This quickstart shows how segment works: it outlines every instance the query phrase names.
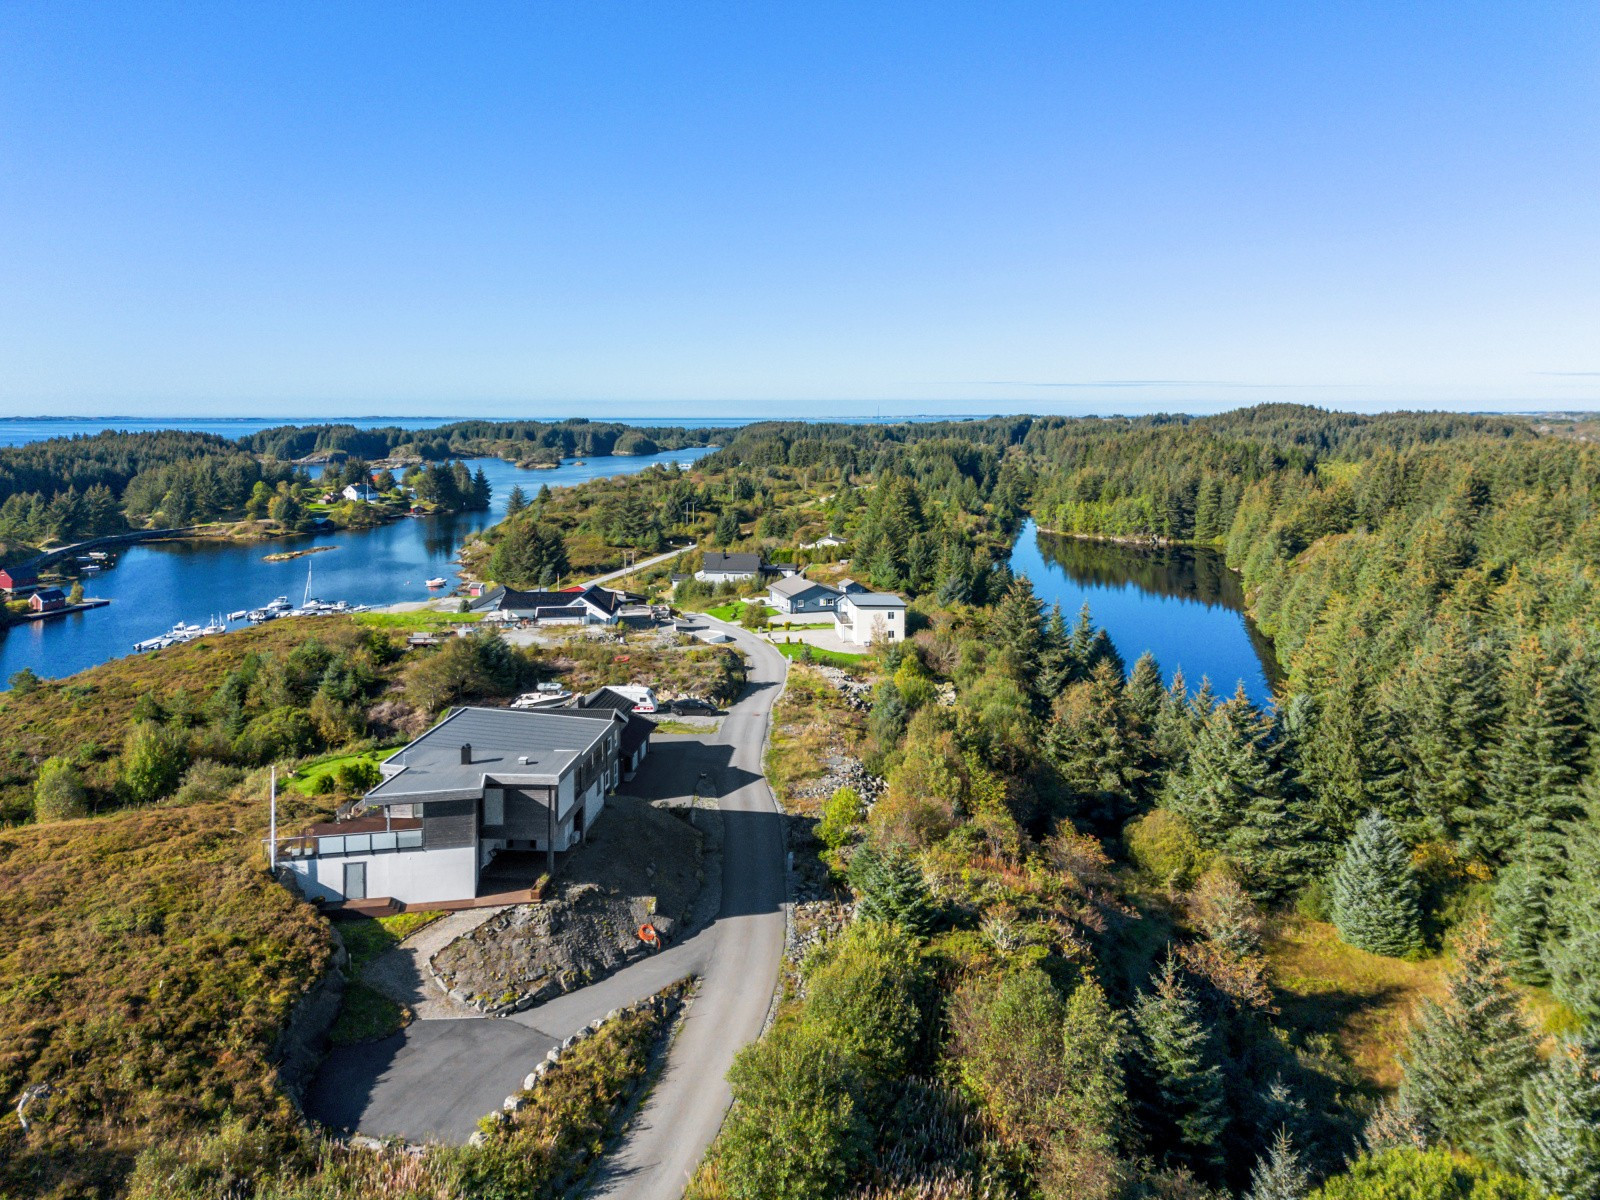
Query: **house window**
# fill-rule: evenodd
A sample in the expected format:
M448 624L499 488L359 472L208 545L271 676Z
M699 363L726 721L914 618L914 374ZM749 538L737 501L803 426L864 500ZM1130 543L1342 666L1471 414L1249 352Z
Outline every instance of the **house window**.
M483 801L484 818L483 823L490 826L504 825L505 817L504 790L497 787L485 789Z

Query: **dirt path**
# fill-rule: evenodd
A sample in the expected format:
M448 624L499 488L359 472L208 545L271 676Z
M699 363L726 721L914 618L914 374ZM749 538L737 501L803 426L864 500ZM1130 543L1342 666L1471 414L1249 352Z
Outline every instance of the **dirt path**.
M450 914L426 926L370 963L363 973L363 981L392 999L409 1007L418 1020L464 1019L481 1016L476 1010L450 999L433 980L427 962L437 952L503 911L503 907L464 910Z

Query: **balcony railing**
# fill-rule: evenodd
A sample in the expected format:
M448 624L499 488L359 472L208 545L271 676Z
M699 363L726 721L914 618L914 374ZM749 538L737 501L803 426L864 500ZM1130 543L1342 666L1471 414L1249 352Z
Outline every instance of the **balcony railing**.
M424 849L423 831L419 829L393 831L291 838L280 841L278 849L279 856L292 858L332 857Z

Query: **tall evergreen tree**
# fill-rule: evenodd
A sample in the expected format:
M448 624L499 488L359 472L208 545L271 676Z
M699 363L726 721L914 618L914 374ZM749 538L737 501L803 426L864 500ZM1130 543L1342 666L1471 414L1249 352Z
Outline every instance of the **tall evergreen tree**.
M1144 772L1141 764L1142 748L1131 732L1123 701L1123 677L1108 663L1101 663L1087 682L1072 685L1056 699L1044 738L1044 751L1076 798L1081 814L1103 820L1125 817L1134 807Z
M1407 1039L1400 1095L1433 1139L1504 1165L1514 1165L1517 1130L1525 1115L1524 1089L1538 1067L1536 1047L1485 922L1469 926L1459 943L1457 964L1448 979L1442 1001L1425 1000Z
M520 484L513 487L508 495L506 514L508 518L516 515L528 507L528 498Z
M1038 688L1044 632L1042 603L1035 594L1030 580L1024 574L1015 577L995 607L990 630L991 644L1014 679L1032 691Z
M1552 885L1548 906L1549 930L1544 959L1552 978L1552 989L1557 997L1590 1023L1600 1023L1600 902L1595 898L1600 897L1600 778L1590 778L1585 815L1568 824L1563 840L1565 848L1562 872Z
M896 847L881 852L864 845L851 860L850 883L857 897L856 919L899 924L912 933L924 934L932 927L935 915L935 904L921 867L913 855Z
M1420 950L1422 942L1418 883L1407 850L1390 821L1375 809L1359 822L1334 871L1331 882L1332 920L1345 943L1376 954L1398 957Z
M1516 1165L1555 1200L1600 1200L1600 1035L1591 1033L1588 1040L1572 1037L1561 1038L1544 1067L1529 1084L1525 1099L1527 1114Z
M1169 1137L1181 1144L1172 1149L1176 1159L1199 1168L1219 1165L1222 1158L1222 1136L1227 1123L1224 1089L1220 1068L1214 1060L1211 1035L1201 1017L1198 1002L1181 978L1175 958L1168 954L1151 990L1141 994L1134 1007L1134 1020L1140 1036L1140 1055L1151 1092L1145 1115L1159 1146Z
M1187 820L1204 847L1226 853L1240 869L1246 888L1260 899L1273 894L1298 880L1304 855L1304 829L1285 791L1283 770L1278 763L1272 723L1249 701L1241 686L1231 699L1211 710L1199 726L1182 773L1168 775L1165 804Z
M1549 840L1562 820L1574 814L1578 803L1576 793L1583 750L1582 714L1570 678L1540 636L1530 634L1510 652L1503 691L1505 699L1499 737L1492 747L1484 806L1473 814L1465 830L1469 849L1493 860L1503 862L1515 845Z

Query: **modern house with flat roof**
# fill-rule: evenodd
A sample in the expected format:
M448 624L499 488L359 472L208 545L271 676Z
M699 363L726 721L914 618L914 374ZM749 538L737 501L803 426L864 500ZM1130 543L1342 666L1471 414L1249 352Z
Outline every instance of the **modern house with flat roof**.
M739 582L758 578L764 569L760 554L754 553L705 552L703 556L701 568L695 572L695 578L708 583Z
M835 633L842 640L855 645L867 646L878 640L895 641L905 639L907 602L897 594L863 591L849 591L841 594L834 610Z
M827 585L809 580L800 575L793 575L775 581L770 588L771 605L780 612L785 614L832 613L840 596L837 590Z
M280 839L276 856L307 898L335 902L387 897L409 905L476 898L483 872L499 854L543 851L550 870L556 853L579 843L603 808L605 796L621 779L620 749L629 714L610 708L602 712L528 711L469 707L458 709L382 764L383 780L364 796L357 820L316 825L297 838Z

